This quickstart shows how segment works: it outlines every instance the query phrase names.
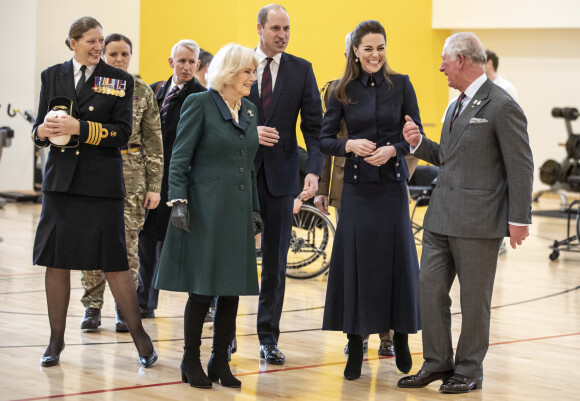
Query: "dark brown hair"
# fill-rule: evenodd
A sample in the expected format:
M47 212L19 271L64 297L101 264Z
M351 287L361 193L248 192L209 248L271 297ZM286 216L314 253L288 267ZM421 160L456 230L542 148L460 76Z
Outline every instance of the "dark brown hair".
M352 47L359 47L363 37L369 34L379 34L383 36L386 44L386 34L382 25L377 20L367 20L358 24L351 34L351 44L349 48L345 70L335 92L336 97L342 104L351 104L353 103L346 93L346 88L349 82L358 79L361 71L360 63L356 62L355 59L357 58ZM391 75L396 74L388 65L386 58L385 62L381 69L384 77L388 84L392 85Z
M103 54L105 54L106 47L109 43L113 42L122 41L126 42L129 46L131 55L132 53L132 44L131 40L127 37L121 34L115 33L114 33L107 36L104 43Z
M77 19L71 24L68 37L65 41L65 43L70 50L73 50L70 44L70 40L73 39L78 40L82 37L84 33L94 28L100 27L102 29L101 24L94 18L89 16L85 16Z

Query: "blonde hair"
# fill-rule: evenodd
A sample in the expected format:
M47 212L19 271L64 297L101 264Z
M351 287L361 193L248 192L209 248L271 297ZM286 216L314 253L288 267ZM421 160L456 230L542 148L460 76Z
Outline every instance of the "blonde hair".
M209 67L207 79L210 87L217 91L221 91L225 85L231 82L239 71L251 64L255 69L258 65L258 59L254 51L235 43L230 43L221 48L214 57Z

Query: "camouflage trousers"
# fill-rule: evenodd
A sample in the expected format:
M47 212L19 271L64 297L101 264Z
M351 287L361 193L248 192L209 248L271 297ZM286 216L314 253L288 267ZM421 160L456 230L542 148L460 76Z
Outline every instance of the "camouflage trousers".
M102 270L86 270L81 272L81 281L84 291L81 301L85 308L96 308L101 309L103 305L104 293L106 285L105 275ZM139 260L138 257L138 234L139 230L132 230L125 227L127 256L128 255L129 268L136 290L138 285Z

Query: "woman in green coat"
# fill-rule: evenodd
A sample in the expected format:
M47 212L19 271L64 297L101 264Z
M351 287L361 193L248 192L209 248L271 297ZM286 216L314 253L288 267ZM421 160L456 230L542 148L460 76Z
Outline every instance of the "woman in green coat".
M213 59L208 74L211 89L206 92L190 95L183 104L169 170L169 203L172 207L171 219L158 267L155 286L160 289L190 293L184 315L184 353L181 369L183 382L199 388L210 388L213 381L220 380L223 386L240 387L242 383L232 375L228 363L228 346L232 339L238 307L239 295L257 295L259 291L254 240L255 226L261 226L253 160L258 148L257 111L254 105L242 97L249 94L256 77L257 58L252 50L236 44L229 44L222 48ZM213 349L206 376L200 363L200 348L203 323L212 298L217 295L218 299L215 311Z

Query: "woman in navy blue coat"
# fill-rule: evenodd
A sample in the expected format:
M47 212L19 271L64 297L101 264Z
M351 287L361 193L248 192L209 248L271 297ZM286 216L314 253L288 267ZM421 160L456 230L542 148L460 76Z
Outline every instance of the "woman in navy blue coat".
M42 183L43 205L34 243L33 260L36 265L46 266L45 284L51 333L50 341L40 364L46 367L58 364L61 352L64 348L64 336L70 293L70 270L103 270L112 292L125 318L138 351L140 363L145 367L151 366L157 358L152 343L141 323L134 284L129 272L125 243L123 210L125 195L120 147L126 145L131 134L133 78L125 72L110 66L101 60L104 41L101 24L93 17L82 17L72 23L66 43L74 53L73 60L47 68L41 75L42 82L37 119L32 133L34 142L39 147L51 146ZM54 110L67 110L68 114L57 118L47 113Z
M394 342L397 366L402 372L409 372L412 362L407 341L407 333L416 333L420 328L418 293L418 261L409 214L406 184L409 174L404 157L410 150L401 132L407 115L411 116L422 130L416 96L408 76L394 73L386 62L386 33L379 22L371 20L360 23L353 32L345 72L329 101L322 127L320 145L323 153L346 157L340 217L333 248L322 329L343 331L348 334L350 352L344 374L348 380L360 378L363 355L362 335L395 331ZM346 123L349 139L337 139L342 118Z

